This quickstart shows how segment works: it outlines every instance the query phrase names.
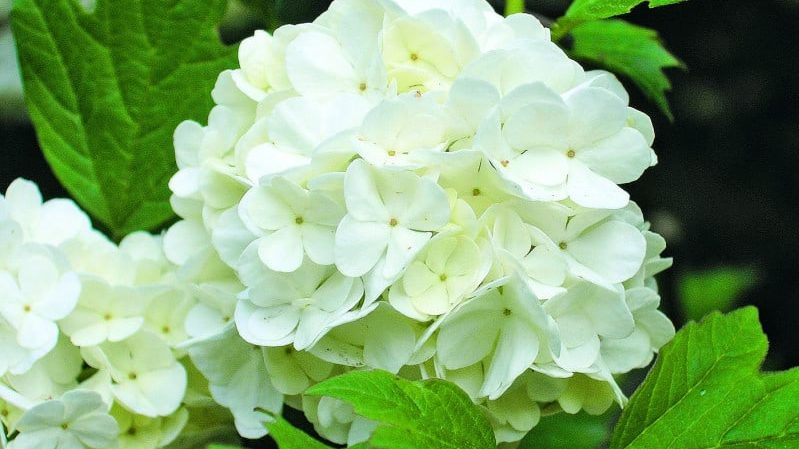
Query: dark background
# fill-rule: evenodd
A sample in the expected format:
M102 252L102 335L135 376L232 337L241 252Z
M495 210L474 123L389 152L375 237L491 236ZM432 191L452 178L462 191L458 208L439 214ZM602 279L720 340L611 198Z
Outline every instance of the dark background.
M779 369L799 365L795 325L799 320L799 197L799 86L799 0L690 0L682 4L652 10L638 6L626 19L658 30L667 47L688 66L686 71L669 70L674 87L669 97L676 120L671 123L625 79L632 96L632 105L652 115L657 135L655 146L661 164L647 171L641 180L627 187L657 230L669 240L667 254L675 258L675 267L660 277L665 309L679 327L684 320L676 301L676 283L683 274L704 268L727 265L756 267L761 281L739 303L759 306L762 322L771 342L768 368ZM0 192L15 178L21 176L37 181L47 198L66 195L49 170L37 146L33 129L26 123L1 122L0 127ZM278 1L280 22L309 21L329 3L323 0ZM267 23L252 11L241 15L221 33L231 43ZM561 0L528 0L529 9L552 18L562 14L568 2ZM500 10L503 2L494 2Z

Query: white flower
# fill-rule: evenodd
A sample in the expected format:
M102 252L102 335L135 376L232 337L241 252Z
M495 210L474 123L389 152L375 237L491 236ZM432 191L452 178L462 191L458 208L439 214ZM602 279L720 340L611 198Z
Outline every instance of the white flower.
M115 398L124 406L138 414L150 417L167 416L175 412L179 406L185 393L187 378L185 369L175 358L170 349L158 336L147 331L142 331L121 342L115 343L104 343L100 346L82 349L83 356L89 365L109 372L113 381L111 388Z
M377 166L392 166L408 168L417 168L424 165L426 158L430 159L430 153L443 151L448 142L449 120L440 106L427 96L412 94L407 94L382 102L367 114L354 141L358 154L371 164Z
M403 271L409 262L432 237L432 231L438 230L448 222L450 214L449 202L445 193L434 181L420 177L411 172L381 170L370 167L363 161L355 160L348 169L345 181L345 195L347 214L338 226L335 238L335 258L338 269L346 275L357 277L365 274L377 266L382 267L377 275L387 279L392 279Z
M336 327L309 351L321 359L341 365L355 367L368 367L396 373L405 365L414 365L422 362L433 354L417 353L417 342L421 337L422 330L417 324L386 305L381 305L366 316L356 321Z
M41 403L27 411L18 422L16 429L20 432L9 445L9 449L104 449L116 447L116 439L119 429L115 420L106 411L107 406L96 393L83 390L74 390L65 394L60 398Z
M167 417L153 418L134 414L116 405L110 412L119 425L119 435L118 439L119 449L155 449L165 447L175 440L187 423L190 413L184 408L179 409L175 414Z
M341 323L357 319L359 312L350 312L363 298L363 286L360 279L345 276L338 272L331 266L321 266L307 260L300 268L290 274L284 274L265 269L256 284L251 284L244 297L237 306L235 314L236 323L242 337L250 343L266 346L280 346L291 344L298 350L306 349L314 344L331 328Z
M308 420L314 425L314 429L325 438L335 443L351 446L367 441L378 424L357 415L352 406L340 400L328 397L318 397L302 396L302 407Z
M556 363L565 370L573 372L584 372L595 363L600 355L600 337L619 338L626 338L634 331L633 317L624 300L624 295L622 291L606 288L586 282L580 282L569 287L567 291L548 300L543 306L545 310L557 323L561 339L561 352L555 359Z
M82 280L83 288L77 308L70 315L60 322L61 327L65 334L71 337L72 342L77 346L96 346L106 341L119 342L124 340L137 332L142 326L144 322L144 313L150 298L147 291L140 288L121 286L111 286L102 279L91 276L84 276Z
M27 240L42 244L57 245L90 230L91 226L88 216L71 200L61 199L56 199L44 202L36 184L22 179L16 179L9 186L6 192L4 206L0 206L0 208L6 208L8 216L20 226Z
M297 395L302 393L310 386L331 376L334 369L334 364L321 359L306 351L297 351L291 346L271 347L263 349L263 357L272 383L277 390L286 395Z
M275 271L290 272L300 268L305 254L315 263L323 265L333 264L334 258L334 237L335 229L344 214L343 206L323 192L306 190L282 177L275 177L266 185L251 189L242 200L239 210L245 224L263 234L257 241L259 256L265 265Z
M389 301L395 308L409 317L424 320L430 317L444 314L457 305L475 290L487 273L491 265L491 255L486 252L487 245L482 250L477 243L465 236L446 236L432 241L422 254L411 263L401 279L390 288Z
M538 300L523 280L517 276L505 278L486 287L474 298L444 317L439 328L436 357L446 369L453 370L463 368L488 358L485 379L479 393L481 397L496 399L508 389L517 377L533 364L540 352L558 354L560 345L553 320L546 315Z
M625 291L626 303L630 310L635 323L635 329L627 336L619 338L603 338L601 342L602 359L613 373L624 373L636 368L646 367L651 361L655 352L672 338L675 332L674 326L668 318L661 312L657 308L660 302L660 298L655 291L645 287L636 287Z
M262 350L246 343L235 333L235 328L231 325L222 333L209 338L194 342L187 349L192 360L208 381L210 391L215 401L221 405L230 409L235 419L236 428L243 437L252 439L263 437L268 432L263 425L264 420L268 419L268 415L255 409L264 409L276 414L280 413L284 396L273 387L265 366Z
M19 346L41 356L50 351L55 345L58 339L59 331L56 322L69 314L74 308L81 290L81 284L76 274L65 270L63 264L49 248L35 245L27 245L19 248L10 261L12 272L0 271L0 317L16 329L16 341Z
M568 92L562 98L541 84L528 84L517 88L503 99L499 111L485 122L476 138L477 145L488 155L495 167L526 196L534 200L559 200L567 197L585 207L614 209L624 207L630 196L616 185L636 180L652 163L651 152L646 139L635 129L626 126L627 114L626 104L609 90L593 87L581 87Z

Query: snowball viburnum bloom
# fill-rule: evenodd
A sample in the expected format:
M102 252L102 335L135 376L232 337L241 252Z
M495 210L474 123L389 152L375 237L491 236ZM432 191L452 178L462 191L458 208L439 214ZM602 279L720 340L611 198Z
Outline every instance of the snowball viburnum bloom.
M412 377L442 377L454 381L485 407L499 442L517 441L535 424L544 405L560 400L564 409L597 411L622 397L612 375L645 363L672 334L657 310L655 275L671 262L660 255L665 246L620 185L633 181L657 161L651 148L655 136L648 116L629 107L629 96L612 73L585 70L550 40L549 31L532 15L499 16L485 0L336 0L314 23L279 28L272 36L260 31L240 45L238 69L222 72L211 95L216 103L205 126L186 121L174 133L179 170L171 181L173 207L183 219L163 236L167 264L145 244L135 252L149 261L126 286L145 278L170 283L166 290L180 294L147 308L143 332L153 332L180 352L184 347L209 382L212 398L232 411L238 431L248 437L264 436L262 407L276 414L283 403L304 410L321 435L339 442L361 442L373 429L353 418L348 408L302 395L307 386L348 369L377 368ZM0 201L0 263L20 242L20 226L7 218ZM30 355L8 343L0 321L0 345L13 351L15 367ZM107 366L98 373L107 386L121 382ZM538 378L553 380L551 391L537 391ZM93 365L104 366L89 348L82 349ZM184 320L186 334L165 335Z
M256 241L259 256L265 265L272 270L291 273L299 268L306 254L315 263L325 265L332 264L334 260L334 237L335 229L344 213L343 206L323 192L306 190L283 177L273 177L267 185L250 189L243 199L239 210L243 221L252 229L262 234Z
M65 393L61 398L40 403L26 412L16 425L19 433L9 445L9 449L105 449L114 447L119 430L117 423L107 412L107 406L97 393L84 390L76 390Z
M347 170L344 191L347 213L338 226L335 237L335 264L344 275L356 277L364 275L377 266L381 268L378 274L387 279L393 279L405 269L408 263L432 237L432 233L448 223L450 215L450 206L445 192L433 181L408 171L381 170L370 166L362 160L355 160Z

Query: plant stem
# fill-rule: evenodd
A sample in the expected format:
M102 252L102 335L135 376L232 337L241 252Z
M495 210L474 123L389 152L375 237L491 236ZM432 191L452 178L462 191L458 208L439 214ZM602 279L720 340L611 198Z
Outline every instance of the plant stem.
M512 14L521 13L525 12L525 0L506 0L504 15L508 16Z

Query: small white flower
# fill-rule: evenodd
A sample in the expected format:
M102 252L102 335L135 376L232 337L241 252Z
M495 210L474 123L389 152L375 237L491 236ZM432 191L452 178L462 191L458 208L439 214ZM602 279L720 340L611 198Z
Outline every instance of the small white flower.
M491 265L491 258L486 246L482 249L473 240L463 235L443 237L433 241L418 258L411 263L401 279L390 288L389 301L397 310L412 318L425 320L432 316L442 315L452 309L475 290L487 273Z
M68 335L76 346L96 346L106 341L117 342L124 340L137 332L142 326L144 322L144 313L153 292L146 289L126 286L111 286L102 279L91 276L84 276L82 280L83 288L77 308L68 316L60 322L61 329Z
M409 262L432 237L432 232L441 228L449 221L450 211L449 202L445 193L434 181L420 177L411 172L381 170L371 167L362 160L355 160L348 169L345 181L345 195L347 214L338 226L335 239L335 258L338 269L347 276L362 276L379 264L382 268L378 275L386 279L392 279L403 271Z
M106 411L107 407L98 394L83 390L74 390L65 394L60 398L40 403L26 412L18 422L16 429L20 432L9 445L9 449L104 449L116 447L116 440L119 430L117 423Z
M545 312L538 300L523 280L517 276L505 278L486 287L474 298L444 317L439 328L436 357L446 369L454 370L467 367L489 357L485 377L478 396L494 399L502 395L523 372L533 364L540 352L558 354L560 344L553 321Z
M151 417L168 416L178 409L186 390L187 375L183 366L176 360L169 347L157 336L147 331L142 331L121 342L115 343L104 343L100 346L82 349L82 354L89 365L109 372L113 381L111 388L115 398L124 406L138 414Z
M286 274L264 269L258 283L250 286L237 306L235 314L236 323L242 337L250 343L271 347L292 344L299 350L305 349L313 345L330 329L339 324L356 319L361 315L358 311L350 312L363 298L363 286L360 279L345 276L335 270L334 266L322 266L306 260L296 271Z
M211 394L216 402L232 411L235 421L236 429L245 438L257 439L266 435L267 431L263 424L268 415L255 409L264 409L276 414L280 413L284 396L273 387L266 369L261 348L254 347L241 339L232 325L222 333L209 338L194 342L187 349L193 362L208 381Z
M334 239L335 229L344 213L343 206L323 192L306 190L283 177L275 177L270 180L268 184L251 189L242 200L239 209L243 222L263 236L256 240L259 256L265 265L274 271L291 272L299 268L306 254L315 263L323 265L333 264L334 258Z
M534 200L559 200L567 197L585 207L614 209L624 207L630 196L616 185L636 180L652 164L651 151L645 138L636 130L626 126L627 112L626 104L609 90L593 87L581 87L568 92L562 98L540 83L521 86L502 99L501 109L485 122L476 138L476 143L487 154L498 171L519 187L524 195Z
M74 308L81 291L81 285L76 273L66 272L50 248L33 245L20 247L10 262L14 273L0 270L0 315L9 324L16 328L17 345L41 356L50 351L55 345L58 339L59 331L56 322L70 314Z

